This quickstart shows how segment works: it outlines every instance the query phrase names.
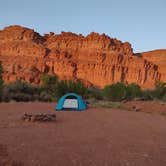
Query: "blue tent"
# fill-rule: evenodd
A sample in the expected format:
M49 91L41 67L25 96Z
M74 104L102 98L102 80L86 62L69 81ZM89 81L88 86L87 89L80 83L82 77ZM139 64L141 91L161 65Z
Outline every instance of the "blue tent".
M56 110L60 111L63 110L73 110L78 111L87 109L87 107L85 103L84 102L81 97L74 93L69 93L67 94L66 94L60 98L56 106Z

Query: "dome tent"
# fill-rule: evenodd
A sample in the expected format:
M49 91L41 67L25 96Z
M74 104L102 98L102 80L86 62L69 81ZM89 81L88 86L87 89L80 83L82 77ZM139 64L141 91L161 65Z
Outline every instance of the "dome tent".
M87 107L82 98L76 94L74 93L70 93L66 94L60 98L56 106L56 110L58 111L65 110L73 110L78 111L87 109Z

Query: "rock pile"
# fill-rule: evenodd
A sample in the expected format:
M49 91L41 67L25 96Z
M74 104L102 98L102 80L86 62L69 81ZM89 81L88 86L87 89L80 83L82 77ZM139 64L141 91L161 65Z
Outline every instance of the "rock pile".
M34 115L30 114L24 114L22 118L24 120L22 121L31 122L46 122L55 121L56 119L56 115L54 114L38 114Z

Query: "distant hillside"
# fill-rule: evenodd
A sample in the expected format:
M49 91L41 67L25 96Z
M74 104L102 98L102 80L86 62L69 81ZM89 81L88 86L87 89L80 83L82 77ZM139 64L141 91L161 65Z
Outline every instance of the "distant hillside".
M124 43L116 39L111 38L105 34L91 33L87 36L79 35L69 32L63 32L60 34L55 34L52 32L43 36L31 29L16 25L7 27L0 31L0 61L2 61L4 72L3 77L6 82L10 82L19 79L36 84L40 84L40 75L45 72L52 75L56 75L61 79L69 79L73 80L80 79L88 85L92 85L100 87L120 81L127 83L131 83L134 82L138 84L143 88L153 88L156 81L166 81L166 50L158 50L138 54L141 56L135 56L130 43L126 42Z

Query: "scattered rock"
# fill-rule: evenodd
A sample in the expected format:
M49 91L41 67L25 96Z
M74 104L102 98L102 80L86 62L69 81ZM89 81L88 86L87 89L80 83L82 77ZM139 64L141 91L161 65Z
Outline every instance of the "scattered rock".
M24 120L22 121L29 122L46 122L55 121L56 119L56 115L54 114L38 114L34 115L30 114L24 114L22 118Z

